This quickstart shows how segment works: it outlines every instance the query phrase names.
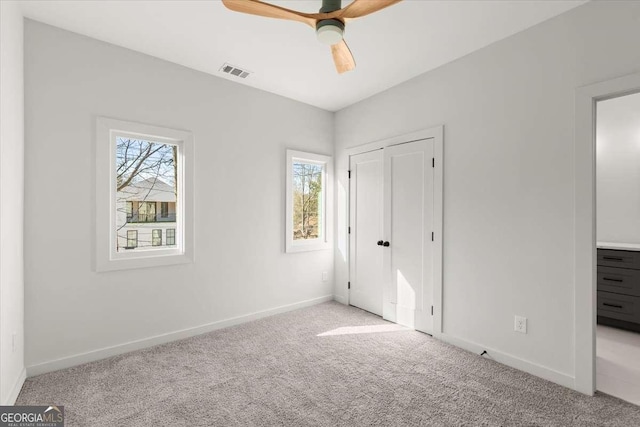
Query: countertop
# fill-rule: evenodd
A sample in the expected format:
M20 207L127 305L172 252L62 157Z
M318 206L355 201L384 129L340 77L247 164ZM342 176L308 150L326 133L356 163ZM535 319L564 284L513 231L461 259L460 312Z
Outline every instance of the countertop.
M612 249L619 250L636 251L640 251L640 244L628 243L603 242L597 242L597 249Z

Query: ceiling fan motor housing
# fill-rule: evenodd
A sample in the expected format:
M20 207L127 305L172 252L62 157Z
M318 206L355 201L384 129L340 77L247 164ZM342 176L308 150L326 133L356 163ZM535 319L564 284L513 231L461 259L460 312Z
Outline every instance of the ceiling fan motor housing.
M322 6L319 12L322 13L329 13L341 9L341 5L342 1L340 0L323 0L322 5Z
M322 20L317 23L316 30L317 36L319 41L324 44L330 45L334 45L340 42L343 38L345 25L342 21L335 19L329 19L325 20Z

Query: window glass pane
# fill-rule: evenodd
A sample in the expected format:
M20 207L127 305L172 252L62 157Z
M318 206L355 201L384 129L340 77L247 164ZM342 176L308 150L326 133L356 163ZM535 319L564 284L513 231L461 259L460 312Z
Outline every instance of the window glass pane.
M152 246L161 246L162 244L162 229L156 229L152 230Z
M301 240L318 239L322 234L322 187L324 170L323 165L311 163L299 162L294 161L292 170L293 176L293 240Z
M139 222L156 222L156 202L143 202L139 204L138 219Z
M178 162L178 146L119 136L116 139L116 219L117 251L128 250L144 251L162 245L162 229L150 229L149 223L162 223L166 225L176 224L176 206L179 195L177 190ZM133 234L135 230L135 245L131 244Z
M126 249L132 249L137 247L138 245L138 240L137 231L135 230L128 230L127 233L127 244Z
M167 229L166 232L166 243L168 246L171 245L175 245L175 229Z

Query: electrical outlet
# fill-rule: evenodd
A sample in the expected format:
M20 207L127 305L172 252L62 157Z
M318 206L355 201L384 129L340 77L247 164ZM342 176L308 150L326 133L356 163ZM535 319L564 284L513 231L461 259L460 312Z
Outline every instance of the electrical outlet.
M516 314L515 319L514 330L521 333L526 334L527 332L527 319L526 317L518 316Z
M328 273L327 271L323 271L322 274L322 281L325 282L328 280Z

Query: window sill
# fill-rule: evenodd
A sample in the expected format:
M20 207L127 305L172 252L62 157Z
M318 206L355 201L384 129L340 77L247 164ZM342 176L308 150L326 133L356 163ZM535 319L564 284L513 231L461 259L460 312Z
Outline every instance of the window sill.
M125 257L117 259L112 259L105 262L98 262L96 265L96 272L102 272L126 270L132 269L149 268L176 265L192 263L193 259L189 256L185 254L172 254L162 255L154 254L147 256Z
M299 243L297 244L293 243L289 243L286 248L286 253L290 253L305 252L313 251L328 250L332 248L331 244L328 242L323 242L319 243L316 242L312 243Z

